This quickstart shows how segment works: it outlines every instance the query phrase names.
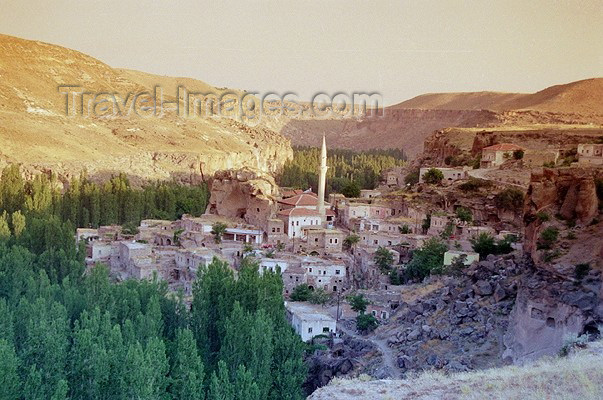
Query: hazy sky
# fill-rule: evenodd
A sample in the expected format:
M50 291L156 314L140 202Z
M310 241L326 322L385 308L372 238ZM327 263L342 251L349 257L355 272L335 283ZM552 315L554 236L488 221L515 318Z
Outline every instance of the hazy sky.
M488 90L532 92L551 85L603 75L603 0L556 1L552 0L398 1L217 1L181 0L177 1L75 0L0 0L0 32L25 38L41 40L79 50L116 67L124 67L165 75L194 77L215 85L258 91L294 91L306 98L319 91L330 93L338 91L377 91L382 93L386 103L390 104L427 92Z

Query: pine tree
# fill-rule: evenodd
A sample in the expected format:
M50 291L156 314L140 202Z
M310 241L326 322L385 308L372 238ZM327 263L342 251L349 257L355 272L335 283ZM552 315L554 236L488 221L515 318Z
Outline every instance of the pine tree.
M204 396L203 379L204 381L204 368L200 357L198 353L195 341L192 332L188 329L184 329L177 332L176 341L176 348L174 358L174 364L171 371L172 384L170 392L174 398L182 400L202 400Z
M7 219L7 213L5 210L0 216L0 241L3 240L7 240L11 237L11 233Z
M305 397L302 390L302 386L305 381L307 374L307 368L303 361L303 355L305 346L299 337L288 324L284 323L275 331L274 338L274 347L272 367L272 374L273 384L271 389L269 398L272 400L301 400Z
M260 395L260 391L257 383L254 382L252 374L246 370L245 366L240 365L236 370L234 381L235 396L235 400L259 400L263 398Z
M234 387L229 376L228 368L224 362L220 361L218 363L217 374L215 370L212 374L208 393L207 400L235 400L235 392L237 388Z
M11 222L12 222L14 237L19 238L24 231L26 227L26 221L25 217L21 212L20 210L13 212L12 216L11 217Z
M18 400L21 396L21 385L18 373L19 361L12 343L4 339L0 339L0 400Z

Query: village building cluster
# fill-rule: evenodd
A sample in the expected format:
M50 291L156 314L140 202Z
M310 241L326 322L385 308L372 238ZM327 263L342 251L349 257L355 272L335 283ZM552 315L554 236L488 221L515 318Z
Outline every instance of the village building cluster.
M387 320L401 302L400 292L380 270L375 261L375 253L385 247L392 255L394 265L404 265L411 260L413 251L420 248L432 237L444 238L454 245L444 254L444 265L451 265L459 260L466 265L479 261L479 255L472 250L471 239L485 232L500 240L510 235L520 236L519 232L497 229L484 217L476 213L471 221L463 221L451 207L435 206L387 195L406 186L403 169L397 168L384 174L382 185L375 189L361 190L359 198L349 198L332 192L325 202L324 190L326 178L326 145L323 141L319 174L319 192L281 188L274 202L268 203L261 199L252 199L246 202L236 200L232 214L214 212L225 204L209 204L207 213L198 217L184 215L177 221L143 220L135 233L127 233L117 226L107 226L96 229L78 229L76 241L86 240L88 265L105 263L117 279L164 279L174 291L179 289L189 296L198 273L216 258L228 262L235 274L244 256L256 257L260 274L269 270L281 274L284 286L283 291L291 324L305 341L317 335L330 334L336 332L336 320L322 308L288 300L297 286L307 285L310 290L321 290L339 298L351 289L364 289L371 302L367 311L379 320ZM519 146L506 143L483 148L480 168L498 168L508 160L517 159L517 152L528 153ZM469 167L433 167L442 172L442 188L470 178ZM599 165L603 153L602 145L580 145L577 151L578 162ZM225 228L218 239L214 231L215 224L223 224ZM419 184L431 168L427 167L419 170ZM352 235L358 237L354 242L347 241Z

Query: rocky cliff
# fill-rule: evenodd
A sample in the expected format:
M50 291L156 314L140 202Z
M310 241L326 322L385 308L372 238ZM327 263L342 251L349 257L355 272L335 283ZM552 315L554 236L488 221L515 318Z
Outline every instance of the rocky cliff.
M276 212L279 189L272 176L250 168L245 168L237 170L222 170L215 173L209 182L211 195L207 209L208 213L231 218L240 218L251 224L265 229L267 221Z
M293 155L289 141L274 131L261 127L250 127L234 119L213 117L205 115L181 116L168 109L173 103L161 115L159 105L160 101L176 101L176 87L180 85L191 91L222 95L223 90L193 79L174 78L112 68L98 60L76 51L49 44L0 35L0 127L0 164L19 163L30 173L50 171L67 178L85 169L92 178L111 174L117 171L125 172L135 179L167 179L176 178L187 181L209 176L218 170L248 166L269 173L276 171ZM74 85L92 94L83 101L80 96L75 110L66 111L66 97L59 88L65 85ZM163 88L163 98L156 96L155 86ZM93 94L101 92L106 94L94 100ZM144 112L143 107L156 107L151 111ZM138 112L127 112L137 106ZM148 93L135 99L134 95Z

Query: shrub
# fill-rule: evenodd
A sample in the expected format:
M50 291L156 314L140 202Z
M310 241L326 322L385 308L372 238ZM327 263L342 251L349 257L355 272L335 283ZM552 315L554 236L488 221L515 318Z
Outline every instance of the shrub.
M416 279L421 280L430 275L431 274L440 274L443 270L443 264L444 254L448 249L446 244L436 237L432 237L425 242L421 248L414 251L410 262L407 266L404 273L406 279Z
M513 157L515 160L519 160L523 158L524 156L524 150L520 150L515 150L513 153Z
M362 294L357 294L359 295L353 295L348 297L348 301L352 310L362 314L366 311L366 307L368 306L369 302Z
M323 289L317 289L310 293L308 300L312 303L322 305L326 304L330 297L328 293Z
M379 267L382 273L386 274L389 273L394 263L393 253L386 248L381 246L379 246L374 255L374 261Z
M438 184L442 181L444 177L443 172L436 168L431 168L426 172L424 173L422 178L425 183L432 184Z
M290 297L291 301L308 301L312 292L307 284L301 284L293 289L293 290Z
M543 261L548 263L552 261L561 255L561 253L559 249L551 250L552 251L546 250L543 255Z
M378 324L378 320L371 314L359 314L356 318L356 326L358 331L364 333L370 332L377 328Z
M507 210L517 210L523 208L524 194L520 189L514 188L507 188L495 195L495 203L497 207Z
M465 192L472 191L476 191L480 189L480 188L484 188L491 187L492 183L486 180L470 177L467 181L462 183L458 186L460 190L464 191Z
M217 222L212 225L212 230L211 232L214 236L214 241L219 244L222 240L222 237L226 231L227 226L223 223L219 222Z
M419 181L419 170L411 172L405 176L404 181L406 185L412 185L410 186L417 184Z
M400 233L403 234L407 234L411 233L411 231L410 227L406 224L403 225L398 227Z
M360 186L354 182L349 182L341 191L341 192L345 197L350 198L355 198L360 196Z
M543 211L539 211L536 215L537 218L542 222L547 222L550 220L550 216L547 212Z
M456 211L456 215L461 221L466 222L471 222L472 220L472 215L471 210L468 209L463 207L459 207Z
M552 227L548 227L541 232L540 238L537 244L537 249L550 249L553 244L555 243L558 237L559 233L558 229Z
M510 253L513 249L511 244L518 240L515 235L507 235L503 240L496 240L490 233L482 232L477 236L470 239L473 250L479 254L481 258L485 258L487 255L492 254L497 255Z

